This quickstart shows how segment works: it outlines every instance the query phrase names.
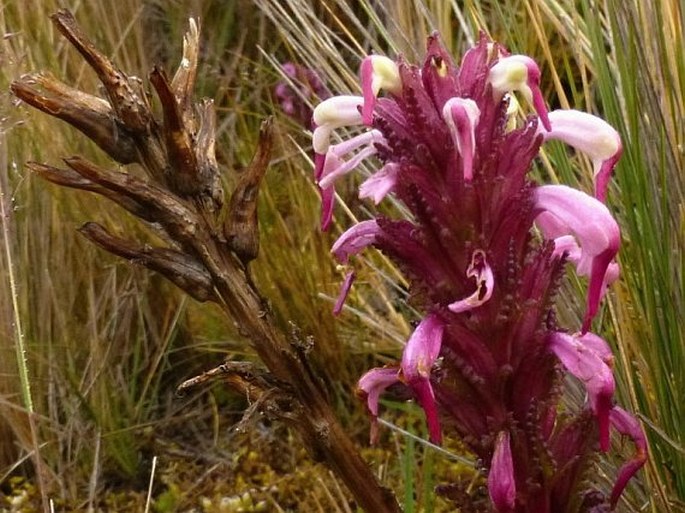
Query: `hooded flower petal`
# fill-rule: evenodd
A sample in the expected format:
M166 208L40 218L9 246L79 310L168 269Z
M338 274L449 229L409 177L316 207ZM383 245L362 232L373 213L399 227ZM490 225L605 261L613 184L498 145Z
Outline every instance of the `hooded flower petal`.
M477 283L475 292L469 296L448 305L448 308L455 313L459 313L467 311L477 307L488 301L492 296L494 285L494 276L492 271L485 258L485 254L482 250L478 250L473 253L472 260L466 273L467 277L475 278Z
M604 348L599 349L602 354L598 354L594 349L598 347L598 337L594 335L573 336L565 333L557 332L550 336L550 350L554 353L569 372L585 384L588 395L590 405L598 420L600 444L601 449L606 452L609 447L609 416L613 406L613 396L615 388L615 384L611 367L605 362L608 358Z
M365 58L361 64L360 70L362 90L364 101L362 112L362 118L365 125L371 125L373 111L377 97L381 89L394 93L400 93L402 85L398 66L394 60L384 56L372 55Z
M397 182L400 166L395 163L387 163L378 171L372 175L365 181L361 185L359 191L359 199L372 198L375 204L379 204L386 195L393 190Z
M381 232L380 228L375 220L366 220L356 224L343 233L334 244L331 251L339 262L343 264L347 264L350 257L356 255L368 246L374 243L378 234Z
M342 95L329 98L317 105L313 113L313 121L316 127L313 133L312 139L314 151L319 154L325 154L330 144L330 137L332 130L340 127L358 125L362 124L362 118L359 108L364 104L364 98L357 96L348 96Z
M535 220L545 236L553 239L561 235L560 231L574 235L580 244L581 252L578 269L589 269L589 284L587 306L582 331L586 332L599 307L599 303L608 268L617 253L620 243L620 232L617 224L604 204L598 200L578 190L562 185L545 185L537 188L535 192L536 209L541 213L549 213L553 217L543 216L542 221Z
M416 394L419 402L425 413L431 441L435 443L441 443L441 433L434 393L430 381L431 370L440 353L444 328L442 321L434 314L430 314L420 323L408 341L404 349L400 371L400 379L408 385Z
M499 513L505 513L513 511L516 499L516 487L513 461L510 443L510 436L508 432L503 431L498 434L488 476L488 489L491 499Z
M611 508L614 508L628 482L645 463L647 459L647 443L645 434L636 418L621 408L617 406L613 408L610 414L611 425L620 433L631 438L635 444L636 452L634 458L623 465L619 471L618 477L611 494Z
M389 368L374 368L362 376L358 383L357 387L360 394L367 402L367 407L372 417L372 424L370 437L372 444L376 442L378 437L377 419L378 415L378 406L381 393L390 386L399 381L397 368L387 367Z
M550 111L549 117L552 127L550 131L538 130L543 136L545 141L551 139L559 140L586 154L592 160L594 168L595 190L595 197L603 202L606 196L606 192L611 174L622 153L622 146L620 136L614 128L602 119L587 113L570 109Z
M463 176L465 181L471 181L473 177L473 162L475 150L475 128L478 123L480 116L480 111L476 103L470 99L454 97L448 100L443 107L442 114L450 132L456 149L462 158L463 166Z
M546 106L540 88L540 70L534 60L524 55L512 55L499 59L491 68L489 74L489 80L496 98L500 99L507 93L513 91L520 91L528 102L532 104L546 130L552 130Z

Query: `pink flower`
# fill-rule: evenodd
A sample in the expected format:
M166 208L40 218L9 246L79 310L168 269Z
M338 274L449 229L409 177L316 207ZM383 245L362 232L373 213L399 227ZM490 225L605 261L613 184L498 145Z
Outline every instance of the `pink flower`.
M613 407L613 397L615 386L612 370L610 364L612 360L611 352L607 344L600 337L589 333L579 336L574 336L559 332L555 332L550 337L550 350L556 355L567 370L584 384L587 391L591 408L598 420L600 444L601 449L606 452L609 448L609 415Z
M520 91L528 102L532 104L546 130L552 130L547 110L540 88L540 70L534 60L527 56L521 55L511 55L499 59L491 68L489 74L489 80L496 98L500 99L507 93L514 91Z
M419 324L407 343L404 350L399 375L401 380L409 386L415 393L419 402L425 413L428 427L430 440L435 443L441 443L441 433L434 393L430 381L431 370L438 357L441 348L444 325L435 314L430 314Z
M372 417L372 425L370 437L372 444L377 442L378 436L377 420L380 395L391 385L399 382L398 373L398 368L387 367L385 368L376 368L372 369L363 375L360 379L357 386L359 393L367 402L367 408Z
M536 223L547 238L555 239L563 235L574 235L579 242L581 253L578 265L579 274L588 274L590 278L586 312L581 331L586 332L597 312L608 268L618 251L620 243L620 232L617 224L604 204L598 200L578 190L562 185L545 185L537 188L535 192L535 208L539 213Z
M380 228L375 220L366 220L355 225L342 234L334 244L331 251L341 264L348 264L350 257L359 253L368 246L374 243L378 234L380 233ZM355 273L349 270L340 291L333 310L334 315L338 315L341 312L355 278Z
M498 435L495 444L495 448L492 459L488 476L488 490L492 501L496 509L499 513L507 513L513 511L516 499L516 487L512 454L510 444L510 434L506 431L501 431Z
M371 125L373 111L377 96L382 88L392 93L398 93L401 89L401 80L398 65L392 60L384 56L372 55L365 58L362 62L360 67L361 83L364 101L362 112L362 118L365 125Z
M480 111L476 103L470 99L456 97L448 100L445 104L442 111L443 117L452 137L455 147L461 157L463 164L463 176L465 181L471 181L473 177L473 162L475 150L475 128L478 123L480 115Z

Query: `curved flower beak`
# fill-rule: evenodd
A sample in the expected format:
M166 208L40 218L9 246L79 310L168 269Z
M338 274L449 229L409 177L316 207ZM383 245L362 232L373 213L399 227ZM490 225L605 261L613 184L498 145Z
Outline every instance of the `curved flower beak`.
M467 277L476 279L476 292L465 298L452 303L448 307L453 313L459 313L467 311L477 307L488 301L492 296L494 285L494 275L491 268L486 261L485 254L482 250L477 250L473 252L472 260L466 273Z
M548 116L552 126L551 130L545 131L538 129L545 141L552 139L561 141L586 154L592 161L594 169L595 197L601 201L605 201L608 183L614 168L622 154L622 145L620 136L616 130L605 121L600 118L584 112L568 109L551 111Z
M400 76L399 68L396 62L385 56L372 55L363 59L360 67L361 83L364 101L362 111L362 115L363 123L368 126L373 122L373 112L375 105L376 99L381 89L397 94L401 91L402 84Z
M474 101L470 99L456 97L448 100L443 107L442 114L452 137L455 147L462 159L463 165L463 176L465 181L471 181L473 177L473 162L475 150L475 128L478 123L480 116L480 110Z
M437 444L441 442L441 433L434 393L430 381L431 370L440 353L444 328L442 321L434 314L430 314L419 324L408 341L403 353L399 376L416 394L419 403L425 412L430 441Z
M612 360L611 352L607 344L597 336L593 334L587 334L580 336L573 336L558 331L550 336L550 350L556 355L567 370L585 384L591 408L598 419L600 444L602 451L606 452L609 448L609 441L610 413L613 407L613 397L615 386L612 370L609 364Z
M604 204L598 200L578 190L562 185L546 185L537 188L535 194L535 207L539 213L536 223L547 238L555 239L562 235L574 235L580 244L581 252L578 268L582 274L589 268L589 284L587 306L582 328L583 333L587 331L598 310L607 271L619 248L620 242L620 232L617 224Z
M489 81L497 98L501 98L507 93L513 91L519 91L534 108L546 130L550 131L552 127L548 116L548 112L540 88L540 70L537 64L529 57L522 55L512 55L499 59L491 68L489 74Z
M610 502L612 510L613 510L628 482L645 463L647 459L647 443L646 436L637 419L621 408L617 406L613 408L610 414L611 425L622 435L630 437L635 445L636 451L634 458L623 465L619 471L617 480L612 490Z
M510 443L510 436L508 432L503 431L498 434L488 476L488 489L491 499L499 513L507 513L513 511L515 505L516 495L516 487L512 454Z

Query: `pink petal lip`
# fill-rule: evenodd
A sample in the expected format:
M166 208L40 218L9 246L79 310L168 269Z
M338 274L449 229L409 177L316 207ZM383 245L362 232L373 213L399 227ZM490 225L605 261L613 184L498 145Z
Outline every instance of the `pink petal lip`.
M381 231L375 219L360 222L350 228L339 237L330 250L341 264L347 264L350 257L356 255L368 246L374 243L377 236Z
M466 273L467 276L476 279L476 289L474 293L467 297L452 303L448 307L452 312L457 313L468 311L482 305L490 299L492 295L494 287L494 275L492 270L485 259L485 253L481 250L477 250L473 252L472 260Z
M379 204L386 195L393 190L397 182L400 168L399 164L388 162L381 169L372 175L365 181L361 185L359 191L359 199L372 198L375 204Z

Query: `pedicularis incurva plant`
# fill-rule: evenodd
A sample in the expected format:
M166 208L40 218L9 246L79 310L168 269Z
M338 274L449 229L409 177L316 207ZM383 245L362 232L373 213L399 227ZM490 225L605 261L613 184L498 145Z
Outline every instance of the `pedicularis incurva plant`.
M424 410L431 441L440 443L443 433L460 438L486 467L489 496L459 505L462 511L554 513L599 512L613 508L627 483L646 460L646 438L636 418L614 404L613 356L607 343L589 330L608 287L618 276L619 227L604 203L609 179L622 151L619 134L602 119L573 109L548 112L539 87L540 70L528 56L514 55L482 36L477 46L467 52L458 68L435 35L428 38L426 59L421 67L375 55L363 59L360 73L363 96L334 96L320 103L313 112L316 178L322 196L322 226L326 230L332 218L335 182L370 157L383 165L361 185L359 195L378 203L392 193L411 214L402 220L381 216L352 225L331 248L336 260L350 267L334 310L339 313L355 277L350 258L372 245L393 259L409 280L412 303L424 314L406 345L398 365L372 369L360 379L358 387L374 420L378 414L379 396L390 386L406 386ZM540 185L527 176L543 142L557 139L588 155L594 163L595 187L591 194L562 185ZM581 328L566 330L556 323L553 302L568 263L588 279L587 306ZM636 456L621 468L608 498L591 479L596 450L609 451L611 429L634 440ZM586 406L579 412L560 411L565 373L581 380L587 392ZM359 134L333 145L332 133L340 127L359 127ZM536 112L522 123L517 121L518 96Z

